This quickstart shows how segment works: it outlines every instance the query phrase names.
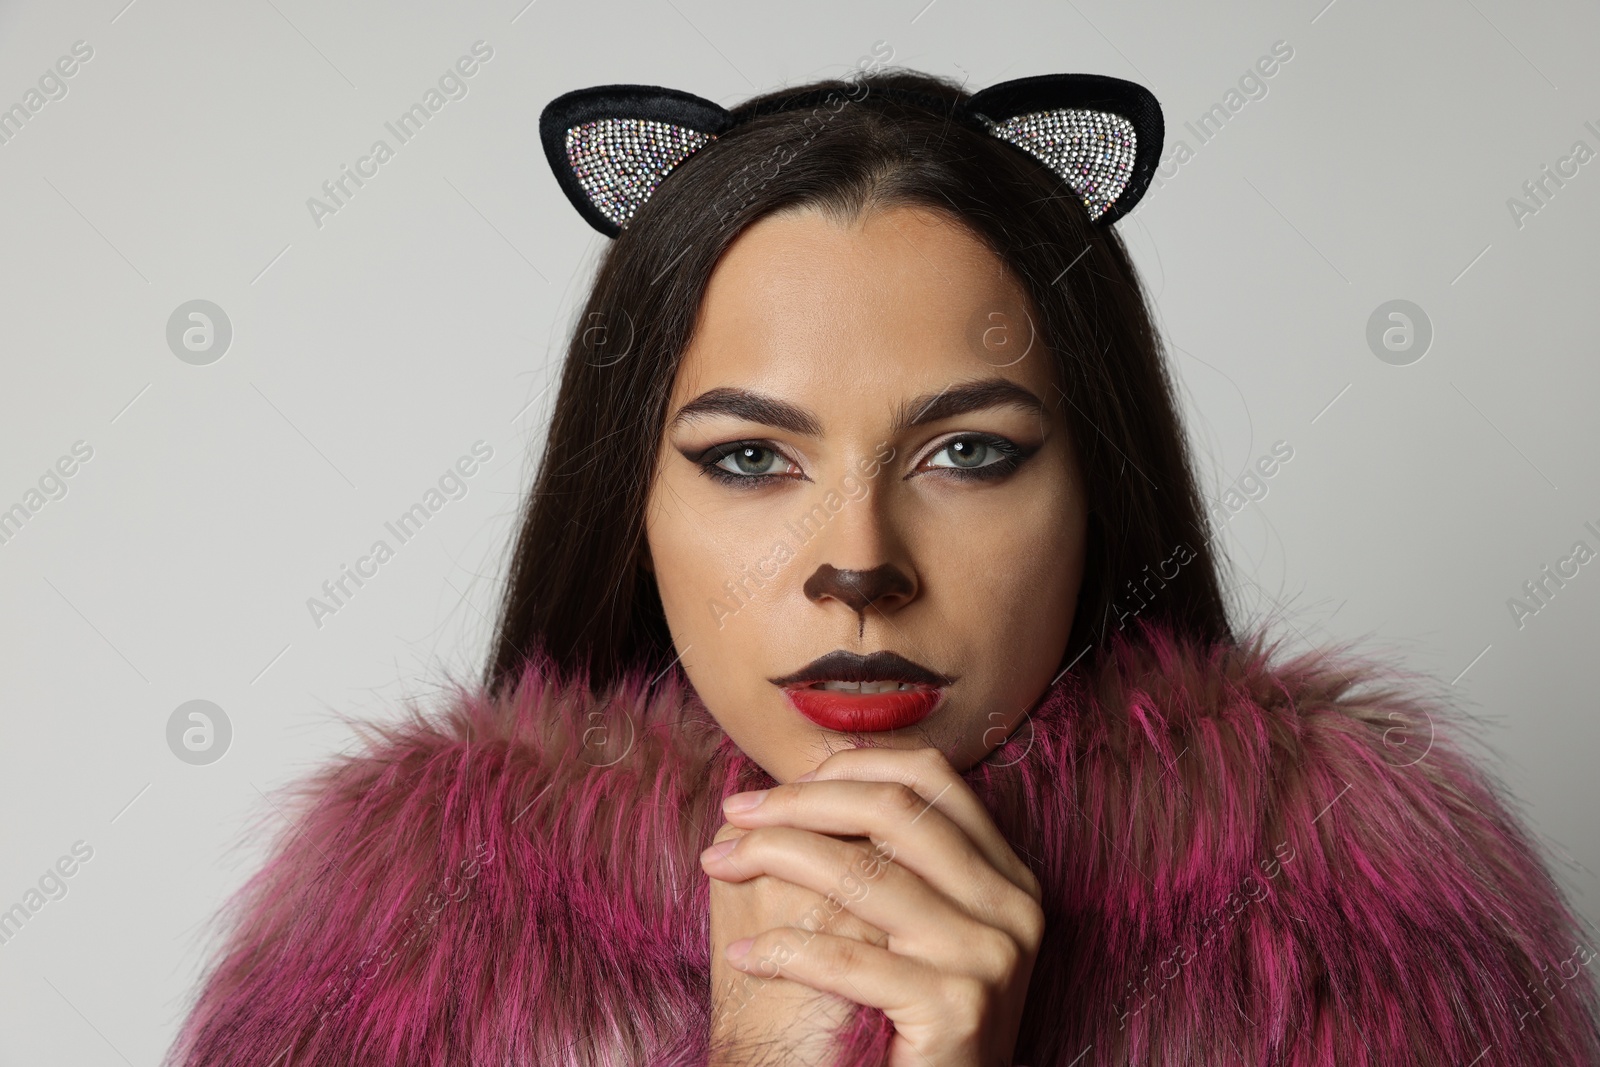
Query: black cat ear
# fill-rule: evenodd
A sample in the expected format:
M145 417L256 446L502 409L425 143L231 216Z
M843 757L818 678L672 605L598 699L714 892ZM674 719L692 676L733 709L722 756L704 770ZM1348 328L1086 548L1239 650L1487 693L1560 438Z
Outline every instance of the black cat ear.
M682 162L732 126L732 114L714 102L671 88L633 85L607 85L569 92L548 103L540 117L540 136L548 161L561 187L586 221L608 237L616 238L665 177Z
M1164 126L1160 105L1149 91L1133 82L1095 74L1050 74L998 83L966 99L961 108L997 137L1025 151L1060 177L1082 200L1093 222L1106 226L1131 211L1150 186L1163 144ZM546 106L540 117L540 136L548 161L563 191L588 223L608 237L617 237L670 171L735 124L731 112L711 101L679 90L656 86L606 85L565 93Z
M1065 181L1083 200L1092 221L1107 226L1133 209L1150 184L1164 143L1164 121L1159 103L1147 89L1135 83L1103 75L1074 73L1042 75L999 83L978 92L964 102L965 110L981 119L996 136L1028 152Z

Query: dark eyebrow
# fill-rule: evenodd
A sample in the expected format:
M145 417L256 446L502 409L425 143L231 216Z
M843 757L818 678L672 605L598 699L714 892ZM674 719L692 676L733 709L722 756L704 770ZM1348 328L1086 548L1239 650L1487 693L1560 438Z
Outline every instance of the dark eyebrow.
M788 430L806 436L815 437L821 434L820 425L812 414L804 409L773 397L740 388L720 387L705 392L682 406L668 425L668 432L678 425L701 418L721 415Z
M1042 416L1046 406L1033 392L1007 379L993 377L948 387L937 393L925 394L906 402L897 409L891 432L898 433L905 429L996 406L1013 406ZM815 416L806 409L754 391L730 387L721 387L707 391L680 407L668 426L669 431L679 424L710 416L722 415L775 427L810 437L821 436L821 427Z
M1000 406L1018 407L1042 418L1046 406L1033 392L1014 382L1000 377L992 377L949 387L935 394L918 397L905 404L897 413L893 428L895 432L973 411Z

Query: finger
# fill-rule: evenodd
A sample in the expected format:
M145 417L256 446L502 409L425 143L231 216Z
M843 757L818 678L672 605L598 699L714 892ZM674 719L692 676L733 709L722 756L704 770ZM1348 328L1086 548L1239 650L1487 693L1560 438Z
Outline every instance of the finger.
M893 862L875 848L787 826L758 827L731 844L725 853L714 846L703 854L703 863L710 876L726 881L742 881L762 875L778 878L821 895L830 907L841 907L890 935L891 948L930 959L949 957L953 950L966 951L970 943L1006 935L977 920L914 873Z
M725 801L725 816L733 824L749 827L786 826L833 836L867 837L893 860L960 905L979 920L1013 929L1019 912L1031 910L1035 902L992 863L958 825L909 786L899 782L830 779L783 785L758 793L737 794ZM748 809L730 804L739 798L758 802Z
M808 906L802 905L783 913L784 924L799 931L830 934L859 940L884 947L889 947L890 935L849 910L843 897L829 897L819 894L807 893L816 898ZM745 883L729 883L728 887L758 885L763 882L776 882L791 888L801 888L770 875L761 875ZM757 929L778 918L769 914L764 922L744 926L746 931Z
M807 910L798 905L794 910L795 918L789 925L799 927L804 926L811 929L824 929L828 932L886 946L888 942L887 933L856 916L840 905L829 906L827 901L811 892L810 896L817 898ZM724 822L714 837L713 845L728 840L736 840L750 831ZM759 885L767 876L759 876L738 884L745 885ZM782 881L773 877L774 882Z
M803 936L790 929L768 930L752 938L730 944L725 954L734 968L764 977L781 977L893 1014L931 1003L944 978L936 969L917 960L860 941L823 934ZM742 956L733 954L744 947Z
M896 782L906 785L962 829L993 867L1038 901L1041 895L1038 880L1011 848L979 798L937 749L904 750L883 748L855 748L836 751L816 767L813 780L870 780Z

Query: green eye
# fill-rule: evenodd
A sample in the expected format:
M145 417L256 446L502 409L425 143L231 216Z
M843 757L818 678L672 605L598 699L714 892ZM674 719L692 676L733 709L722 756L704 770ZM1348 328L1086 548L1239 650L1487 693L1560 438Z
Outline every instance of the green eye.
M1004 438L985 434L968 434L953 439L930 456L929 466L935 469L952 470L962 477L985 478L998 478L1015 470L1030 453ZM951 462L938 462L940 456L948 456Z
M998 460L1003 455L995 447L987 442L971 438L962 438L951 442L934 455L948 455L953 462L946 464L933 464L937 466L950 466L960 468L975 468L985 466Z
M760 475L776 473L770 468L780 458L774 450L762 446L745 444L740 446L719 458L715 465L732 473L748 475Z
M720 482L742 488L760 485L779 478L790 477L791 462L775 449L757 442L729 442L713 447L694 459L704 473Z

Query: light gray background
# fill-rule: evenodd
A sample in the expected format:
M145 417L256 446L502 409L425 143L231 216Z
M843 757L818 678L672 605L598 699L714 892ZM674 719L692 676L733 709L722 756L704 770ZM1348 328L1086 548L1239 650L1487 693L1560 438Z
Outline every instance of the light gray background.
M1600 162L1589 163L1519 228L1506 202L1580 140L1600 150L1596 10L1579 2L1081 3L1013 4L951 0L764 6L684 0L332 4L298 0L106 0L0 6L0 106L11 106L79 39L94 55L0 152L1 508L17 502L79 439L94 455L0 552L5 718L0 757L0 909L11 907L80 839L94 854L0 951L0 1060L7 1064L154 1065L170 1042L205 955L204 923L262 859L263 840L244 834L272 791L351 742L335 713L374 718L481 663L515 514L553 398L546 389L603 243L559 193L535 136L540 107L563 90L613 81L670 85L732 105L761 90L844 71L886 41L896 63L967 79L971 89L1038 72L1094 71L1142 81L1193 151L1120 226L1157 303L1213 497L1280 439L1295 449L1267 493L1222 528L1247 621L1267 616L1295 648L1349 639L1453 685L1586 917L1600 918L1595 772L1600 563L1591 563L1520 629L1506 601L1600 525L1595 308ZM336 615L315 626L305 603L479 439L494 459ZM495 50L467 87L319 229L305 201L359 156L478 39ZM1364 339L1372 310L1397 297L1422 306L1436 333L1426 357L1405 367L1379 361ZM210 366L179 361L165 342L168 316L194 298L216 302L232 321L232 347ZM224 758L202 767L180 761L166 743L173 710L199 698L222 707L234 731ZM1295 53L1209 144L1185 130L1281 39Z

